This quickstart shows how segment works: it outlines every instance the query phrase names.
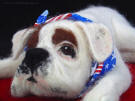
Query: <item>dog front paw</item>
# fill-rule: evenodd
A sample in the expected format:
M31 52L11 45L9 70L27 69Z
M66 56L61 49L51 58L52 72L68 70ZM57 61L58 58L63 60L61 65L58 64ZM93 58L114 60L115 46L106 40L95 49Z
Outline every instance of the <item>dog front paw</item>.
M108 94L103 96L102 95L101 100L98 101L119 101L119 97L115 96L113 96Z
M96 95L86 95L83 99L82 101L119 101L119 97L115 95L110 94L102 95L99 96L95 94Z

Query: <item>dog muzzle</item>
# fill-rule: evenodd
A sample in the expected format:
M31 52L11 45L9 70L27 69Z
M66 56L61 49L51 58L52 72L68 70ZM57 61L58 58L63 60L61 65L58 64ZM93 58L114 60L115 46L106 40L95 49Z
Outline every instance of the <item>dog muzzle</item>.
M98 61L93 60L92 63L91 72L89 76L89 78L84 88L76 98L84 96L87 91L91 89L96 82L103 77L109 72L116 66L116 58L115 51L113 50L109 57L103 62L101 63L96 62ZM49 23L61 20L67 20L80 21L86 23L86 22L93 23L93 21L87 18L81 16L77 14L73 13L62 14L58 16L51 18L47 20L48 10L45 10L38 18L35 24L34 25L34 26L38 26L42 24ZM27 46L23 49L26 51L27 51Z

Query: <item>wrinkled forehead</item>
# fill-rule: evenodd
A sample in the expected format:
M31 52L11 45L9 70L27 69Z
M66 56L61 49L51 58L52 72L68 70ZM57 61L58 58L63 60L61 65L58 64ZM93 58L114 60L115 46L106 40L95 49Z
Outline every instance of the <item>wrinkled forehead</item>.
M29 48L33 48L37 46L37 45L40 41L41 40L51 41L54 45L56 45L64 41L67 41L73 44L77 47L78 45L77 46L77 41L75 33L76 33L75 29L76 29L74 25L73 24L68 22L69 23L56 22L55 23L45 24L37 27L35 31L34 31L32 35L29 39L27 44Z

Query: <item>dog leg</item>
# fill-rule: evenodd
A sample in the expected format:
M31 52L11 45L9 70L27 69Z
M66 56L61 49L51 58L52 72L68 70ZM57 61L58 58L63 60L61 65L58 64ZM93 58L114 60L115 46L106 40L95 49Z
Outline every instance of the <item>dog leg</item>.
M129 71L125 64L123 62L120 56L118 56L117 59L117 66L110 72L100 80L92 90L91 90L84 96L83 101L119 101L119 98L122 93L130 86L131 80L131 76Z
M0 60L0 78L4 78L11 77L14 75L15 71L22 59L21 60L21 56L20 58L19 56L21 52L20 49L21 51L21 46L23 45L20 46L22 40L21 39L23 35L24 37L24 32L27 30L20 30L22 31L18 31L13 37L12 42L13 43L12 50L12 55L10 57Z
M116 32L115 36L117 48L120 50L120 54L121 53L123 58L125 62L135 62L135 30L126 20L121 17L117 18L114 18L112 21L114 27Z
M15 59L12 57L8 57L10 58L0 60L0 78L2 78L13 77L16 70L19 65L22 61L23 57L23 56L22 54L19 58Z
M107 7L100 6L98 7L93 6L86 9L85 9L81 11L77 12L79 14L85 17L92 19L93 21L97 21L98 23L98 21L104 24L109 28L112 30L112 34L114 38L116 46L117 46L117 50L118 48L122 54L123 59L127 62L135 62L135 58L134 55L129 55L130 51L132 53L130 54L135 54L135 28L133 28L130 24L125 18L125 17L120 14L120 13L113 9L111 9ZM124 55L123 53L124 50ZM126 59L125 57L126 54Z
M21 64L21 63L23 59L25 54L24 49L26 43L29 38L35 30L34 28L28 28L30 29L26 29L18 31L13 37L12 41L13 45L12 49L12 53L11 57L10 57L6 59L0 60L0 78L11 77L13 76L19 64Z
M125 51L127 52L121 51L122 57L125 62L128 62L135 63L135 52L129 52Z

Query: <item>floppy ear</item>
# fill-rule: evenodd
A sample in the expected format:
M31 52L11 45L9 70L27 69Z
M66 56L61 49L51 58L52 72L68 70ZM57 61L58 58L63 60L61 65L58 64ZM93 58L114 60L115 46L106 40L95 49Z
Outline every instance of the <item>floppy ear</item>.
M12 42L13 43L12 50L12 55L10 57L6 58L0 60L0 78L11 77L13 76L17 68L21 61L22 61L23 57L21 54L23 51L26 44L26 43L30 37L36 29L34 28L29 28L27 29L26 29L19 31L16 33L15 34L13 37Z
M22 53L27 42L30 37L36 29L37 28L32 27L30 28L24 29L19 31L14 34L12 41L13 44L12 51L13 52L12 55L14 59L18 58L21 53Z
M105 25L94 23L87 23L77 22L77 24L86 35L87 39L88 37L89 47L92 53L94 59L99 62L102 62L112 53L113 43L111 34L107 27L103 26Z

